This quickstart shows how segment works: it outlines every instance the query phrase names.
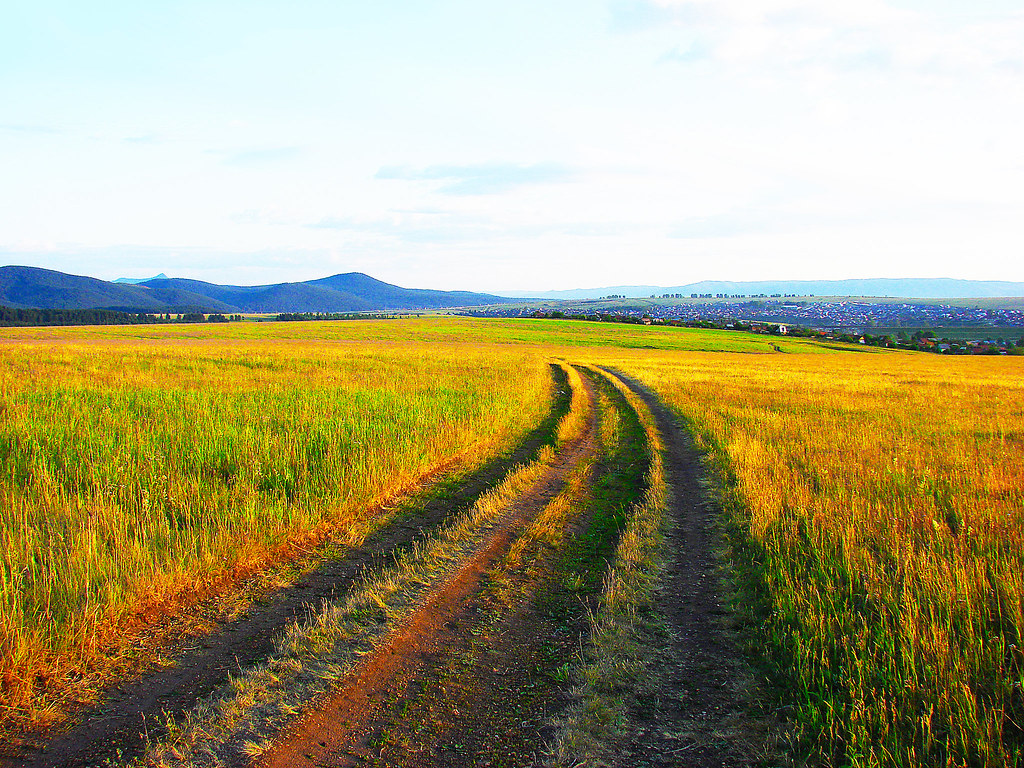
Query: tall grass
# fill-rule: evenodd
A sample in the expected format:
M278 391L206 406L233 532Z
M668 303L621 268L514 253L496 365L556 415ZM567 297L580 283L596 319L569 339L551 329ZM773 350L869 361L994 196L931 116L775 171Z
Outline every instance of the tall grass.
M201 702L181 724L170 723L169 734L137 764L164 766L218 766L236 764L243 755L256 756L271 748L276 731L349 675L363 657L378 651L390 640L401 635L413 614L428 611L429 597L447 581L509 521L515 504L558 460L553 448L546 445L532 462L513 467L502 481L478 498L475 503L443 527L414 543L413 547L398 554L394 565L367 574L365 581L334 603L325 601L318 613L290 625L277 644L277 654L235 676L220 696ZM568 484L537 516L525 519L524 545L516 544L504 555L522 567L522 552L534 539L550 538L571 511L570 496L579 493L590 463L585 461L570 477ZM558 431L569 443L583 437L592 406L585 390L582 397L572 397L571 411L564 416ZM578 373L567 371L574 395L582 385Z
M86 670L105 627L119 626L145 607L235 571L258 567L283 543L330 529L365 531L365 510L406 483L459 455L471 462L529 427L547 405L546 354L615 365L649 384L690 424L723 482L732 555L749 618L807 749L825 762L846 765L1021 765L1024 746L1024 364L1017 358L956 358L823 347L813 342L721 332L571 322L424 319L369 322L77 329L5 329L0 338L0 693L7 711L29 706L40 670Z
M549 405L548 365L536 355L484 348L426 349L409 344L381 347L248 341L232 344L81 342L70 331L60 344L23 342L0 346L0 720L32 715L51 697L73 690L72 679L95 673L125 628L274 560L286 542L313 541L335 530L357 541L384 511L378 505L424 475L450 464L479 464L533 426Z
M590 410L588 406L589 396L585 388L580 374L575 367L562 364L567 376L567 381L572 393L569 412L560 421L556 430L556 445L560 448L582 436L586 428L590 414Z
M693 427L724 477L738 563L768 651L808 748L829 763L862 766L917 765L1022 765L1024 713L1024 620L1024 366L1015 359L952 359L910 354L744 357L725 354L632 358L623 366L657 390Z

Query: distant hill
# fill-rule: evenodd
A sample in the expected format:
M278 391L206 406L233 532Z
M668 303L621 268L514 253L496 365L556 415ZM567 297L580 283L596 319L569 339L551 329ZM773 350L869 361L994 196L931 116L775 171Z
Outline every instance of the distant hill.
M163 272L151 278L128 278L124 277L118 278L111 282L117 284L138 284L146 282L149 280L158 279L166 279L167 277Z
M0 266L0 304L16 308L69 309L113 309L132 312L162 313L207 312L231 313L322 312L345 312L431 309L499 303L508 300L494 295L457 291L441 291L403 288L380 281L361 273L340 274L312 281L258 286L220 285L189 279L158 277L139 282L111 282L34 267Z
M623 295L629 298L645 297L670 293L693 294L734 294L748 295L781 293L786 294L826 296L860 296L928 299L1014 297L1024 296L1024 282L962 280L946 278L876 278L866 279L800 281L707 281L677 286L653 286L649 285L613 286L599 288L541 292L521 291L507 292L510 296L561 300L572 299L595 299L611 295Z

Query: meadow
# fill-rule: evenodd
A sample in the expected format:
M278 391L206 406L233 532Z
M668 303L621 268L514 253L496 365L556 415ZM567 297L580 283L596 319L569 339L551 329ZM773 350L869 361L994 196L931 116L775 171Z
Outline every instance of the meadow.
M799 340L780 337L761 337L745 333L664 327L558 320L501 320L430 316L379 321L293 322L250 322L223 324L185 324L130 326L85 326L72 329L56 327L4 328L0 340L14 343L62 341L67 339L165 343L183 341L196 345L208 343L216 350L247 342L287 344L298 341L382 346L420 344L449 348L453 345L512 345L545 353L568 354L579 348L642 349L684 351L729 351L759 353L774 350L811 352L825 349Z
M621 369L653 389L694 433L721 505L723 563L752 663L766 673L775 710L796 732L798 757L835 765L1021 765L1024 746L1024 390L1024 360L1005 357L955 358L729 332L556 321L422 318L391 321L64 329L6 329L0 340L0 548L0 631L5 707L30 706L32 676L103 642L102 631L160 595L179 594L236 568L261 569L283 543L328 530L360 536L373 504L450 461L475 462L500 450L541 418L550 403L549 359Z
M0 344L0 594L0 706L9 718L39 717L83 677L101 675L113 649L132 650L123 640L148 622L191 601L228 588L230 584L337 533L343 543L355 543L388 518L387 502L434 472L476 466L514 442L549 410L551 381L548 365L538 355L509 350L425 348L411 343L397 347L354 346L315 342L144 340L64 329L45 338Z
M661 356L623 359L618 364L651 385L692 428L721 484L738 605L743 606L761 659L773 673L786 712L799 729L803 750L831 765L1019 765L1024 747L1024 650L1022 645L1024 582L1024 367L1013 359L946 359L903 353L820 356L781 355L739 359L732 355Z

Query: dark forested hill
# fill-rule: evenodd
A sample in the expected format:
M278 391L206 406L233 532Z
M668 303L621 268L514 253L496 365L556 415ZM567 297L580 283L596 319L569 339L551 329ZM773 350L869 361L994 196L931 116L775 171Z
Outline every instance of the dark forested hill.
M249 312L267 313L342 312L388 310L429 309L459 306L476 306L503 301L499 296L459 291L452 292L403 288L380 281L361 273L341 274L313 281L257 286L218 285L195 280L175 278L156 278L135 284L115 283L34 267L0 266L0 305L22 308L67 309L115 309L134 312L185 312L200 311L226 313Z

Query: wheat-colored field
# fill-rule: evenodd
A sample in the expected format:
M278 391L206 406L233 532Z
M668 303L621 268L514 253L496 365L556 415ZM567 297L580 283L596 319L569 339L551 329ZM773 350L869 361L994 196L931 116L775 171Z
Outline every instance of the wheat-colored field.
M336 531L343 541L356 542L388 514L379 504L444 466L477 466L533 427L549 407L551 378L543 357L504 347L347 344L273 339L273 326L259 325L260 339L136 339L104 329L50 329L45 341L22 333L0 345L0 702L7 714L23 714L95 667L117 636L156 614L218 589L287 555L284 544L311 544Z
M1024 362L1018 358L956 358L872 350L750 334L561 321L501 321L425 318L393 321L66 329L11 329L0 338L0 633L5 707L29 706L38 671L83 667L103 631L138 609L240 569L260 569L282 543L330 530L360 536L373 503L457 456L480 461L536 423L549 405L548 358L615 367L647 383L690 425L722 490L723 541L755 661L765 664L777 684L779 713L796 724L803 749L827 763L849 765L1020 765L1024 733L1024 583Z
M817 753L834 765L1019 765L1024 733L1024 647L1022 643L1024 586L1024 365L1014 358L946 358L910 353L847 354L829 356L700 354L622 358L619 364L649 384L690 424L724 480L741 592L767 644L765 653L789 694L793 717Z

